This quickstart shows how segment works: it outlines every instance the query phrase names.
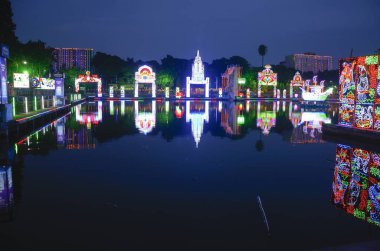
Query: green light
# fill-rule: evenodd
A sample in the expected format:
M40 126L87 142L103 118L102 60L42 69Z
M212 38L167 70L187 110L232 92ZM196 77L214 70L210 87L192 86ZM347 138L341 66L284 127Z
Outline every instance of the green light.
M34 110L37 111L37 99L35 95L34 98Z
M237 121L238 125L243 125L245 122L245 117L243 115L239 115L237 118Z
M18 146L19 145L15 144L15 153L18 154Z
M15 99L15 97L12 97L12 102L13 116L17 115L16 114Z
M246 84L246 78L238 78L238 84L242 84L242 85Z

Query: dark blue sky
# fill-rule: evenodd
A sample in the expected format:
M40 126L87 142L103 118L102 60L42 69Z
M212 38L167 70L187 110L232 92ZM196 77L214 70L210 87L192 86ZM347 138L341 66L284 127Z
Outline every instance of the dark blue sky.
M354 48L354 55L369 54L380 48L380 0L260 0L191 0L187 1L175 0L63 0L13 0L14 19L17 26L17 35L23 41L41 39L53 47L88 47L125 58L132 57L145 60L162 58L167 54L182 58L193 58L198 48L206 62L216 58L238 55L245 57L254 65L261 65L257 50L258 45L264 42L268 47L268 53L265 62L277 64L288 54L311 51L323 55L332 55L335 59L348 56L351 48Z

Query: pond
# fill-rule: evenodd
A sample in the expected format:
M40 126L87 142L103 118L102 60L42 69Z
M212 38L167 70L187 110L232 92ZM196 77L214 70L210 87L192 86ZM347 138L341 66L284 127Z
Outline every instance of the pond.
M336 123L339 105L331 103L323 107L303 107L300 103L278 102L250 102L232 103L217 101L126 101L87 102L72 108L71 113L44 127L10 146L7 153L12 161L10 165L2 167L0 173L0 231L1 247L7 250L34 248L57 250L80 249L99 250L138 250L162 248L181 250L203 250L312 249L367 243L380 238L380 209L378 205L379 155L373 151L326 141L321 132L322 123Z

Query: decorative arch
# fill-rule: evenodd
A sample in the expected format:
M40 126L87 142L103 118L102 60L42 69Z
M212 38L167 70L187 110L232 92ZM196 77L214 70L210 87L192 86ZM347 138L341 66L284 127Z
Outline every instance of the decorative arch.
M273 86L274 88L274 98L276 98L277 77L277 73L274 73L272 69L271 65L265 65L265 69L261 72L258 73L258 97L261 97L261 86Z
M300 87L304 88L305 82L302 78L301 74L297 71L294 76L290 83L290 98L293 98L293 88L296 87Z
M78 78L75 79L75 92L79 92L79 87L80 83L97 83L98 85L97 97L102 97L102 80L96 75L91 75L90 71L86 71L86 74L84 75L79 75Z
M135 95L133 95L137 98L139 96L138 91L138 84L141 83L146 84L144 83L152 84L152 97L155 98L156 96L156 82L155 84L156 79L156 75L153 71L152 68L146 65L142 65L135 74Z

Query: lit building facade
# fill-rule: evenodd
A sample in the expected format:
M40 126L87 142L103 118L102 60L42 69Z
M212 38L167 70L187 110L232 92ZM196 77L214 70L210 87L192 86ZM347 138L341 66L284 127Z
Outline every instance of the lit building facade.
M54 71L58 72L64 69L78 68L84 71L91 71L91 64L94 54L94 49L88 48L55 48L53 54L54 62L55 60L54 67Z
M314 53L305 53L301 54L296 54L290 55L285 57L284 65L289 68L293 68L301 72L312 72L315 74L328 70L332 70L333 66L332 61L332 56L323 56L317 55Z

